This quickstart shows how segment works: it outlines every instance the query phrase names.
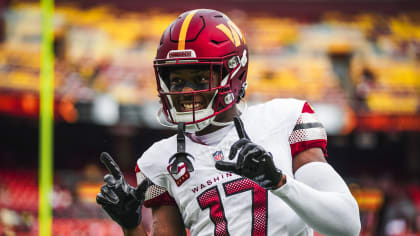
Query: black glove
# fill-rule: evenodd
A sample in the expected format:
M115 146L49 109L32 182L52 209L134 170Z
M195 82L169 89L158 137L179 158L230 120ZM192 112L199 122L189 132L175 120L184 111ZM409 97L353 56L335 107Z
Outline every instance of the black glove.
M101 192L97 194L96 200L103 208L111 218L124 228L129 229L137 227L141 221L141 210L145 197L145 192L151 183L147 178L136 188L129 185L125 180L123 175L118 166L109 154L105 152L102 152L100 158L101 162L103 163L110 173L110 174L105 175L104 180L106 184L101 187Z
M260 146L252 142L246 133L242 122L239 117L235 117L234 121L237 132L240 139L234 143L231 147L229 155L229 160L234 159L239 149L240 151L236 163L221 161L217 161L215 167L220 170L225 171L229 171L248 178L254 181L266 189L272 189L278 185L282 177L282 171L276 168L274 164L272 154Z

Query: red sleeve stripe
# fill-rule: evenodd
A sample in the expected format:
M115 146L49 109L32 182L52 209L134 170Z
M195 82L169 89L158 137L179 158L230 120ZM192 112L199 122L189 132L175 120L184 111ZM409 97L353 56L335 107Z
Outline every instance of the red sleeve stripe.
M168 192L164 192L164 193L154 198L147 200L144 201L144 206L148 208L165 205L176 205L176 203L174 199L170 196Z
M135 167L135 173L141 172L140 171L140 170L137 164Z
M302 113L314 113L314 111L311 106L310 106L308 102L305 102L305 103L302 109Z
M327 140L323 139L320 139L316 140L311 140L299 142L291 144L290 143L292 157L294 157L301 152L306 150L312 148L318 147L322 149L323 152L325 157L327 157L327 150L326 148L327 144Z

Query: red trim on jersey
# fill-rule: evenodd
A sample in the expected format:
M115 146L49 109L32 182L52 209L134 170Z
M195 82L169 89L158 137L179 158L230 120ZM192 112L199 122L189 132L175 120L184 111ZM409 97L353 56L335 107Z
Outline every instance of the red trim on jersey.
M292 157L294 157L298 154L308 149L317 147L321 148L323 152L325 157L327 157L327 151L326 147L327 143L327 140L323 139L318 139L316 140L312 140L299 142L292 144L290 144Z
M168 192L164 192L164 193L154 198L144 201L144 206L148 208L165 205L176 205L176 203L174 199L170 196Z
M314 111L311 106L310 106L308 102L305 102L305 103L302 109L302 113L314 113Z
M174 199L170 196L168 192L164 192L164 193L152 199L146 200L144 202L144 206L149 208L157 206L166 205L176 205L176 203ZM135 171L137 173L141 172L139 167L136 164Z

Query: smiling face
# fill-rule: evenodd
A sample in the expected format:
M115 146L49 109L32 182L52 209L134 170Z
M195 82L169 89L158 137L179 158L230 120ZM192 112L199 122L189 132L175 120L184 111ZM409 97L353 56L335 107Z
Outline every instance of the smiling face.
M209 69L193 69L181 68L183 69L171 70L169 73L169 78L168 85L170 92L182 92L181 94L171 95L175 109L179 112L188 112L201 110L207 108L209 104L214 96L216 90L210 90L210 89L218 86L220 74L215 71L215 70L211 73ZM201 91L198 93L191 93L195 91Z

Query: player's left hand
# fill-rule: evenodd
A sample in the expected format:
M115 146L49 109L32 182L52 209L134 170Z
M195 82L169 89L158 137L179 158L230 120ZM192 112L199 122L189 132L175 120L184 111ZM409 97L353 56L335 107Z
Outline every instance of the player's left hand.
M234 143L231 147L229 155L229 160L233 160L238 152L239 151L236 163L223 161L217 161L215 167L220 170L225 171L229 171L248 178L254 181L266 189L271 189L276 188L283 176L282 171L276 168L274 164L272 154L268 152L262 147L252 142L246 132L243 123L239 117L235 117L234 120L236 130L240 139Z

